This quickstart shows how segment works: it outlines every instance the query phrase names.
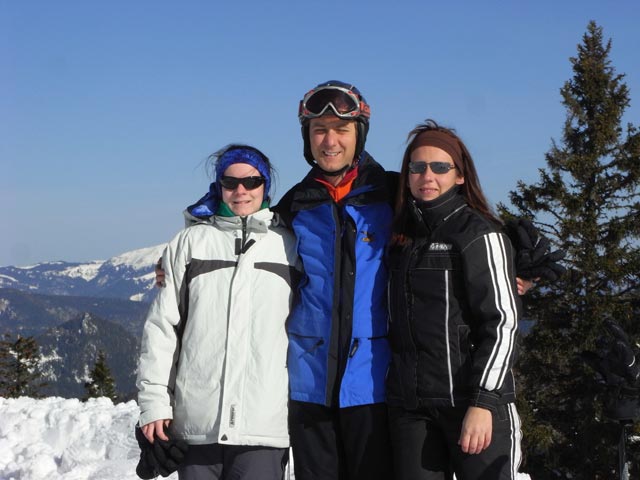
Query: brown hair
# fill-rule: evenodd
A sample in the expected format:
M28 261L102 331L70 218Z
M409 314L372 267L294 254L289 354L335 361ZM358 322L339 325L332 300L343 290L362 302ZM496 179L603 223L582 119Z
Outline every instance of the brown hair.
M426 132L435 131L448 136L458 148L460 155L452 155L458 174L464 178L464 183L460 186L461 192L470 208L475 209L492 222L501 226L501 221L496 217L488 203L482 190L474 163L469 151L453 129L440 126L433 120L427 119L424 123L417 125L408 135L407 140L408 144L403 156L395 205L395 211L392 244L404 244L410 240L411 233L408 227L409 217L409 210L407 206L407 202L411 196L408 186L409 164L412 151L425 142L421 141L421 134Z

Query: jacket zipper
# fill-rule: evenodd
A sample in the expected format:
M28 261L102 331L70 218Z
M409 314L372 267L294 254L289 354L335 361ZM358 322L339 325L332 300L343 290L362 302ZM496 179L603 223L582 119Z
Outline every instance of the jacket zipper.
M241 217L242 229L242 238L236 238L235 245L235 254L238 256L247 252L247 251L255 242L254 238L246 242L247 236L247 217Z
M228 311L227 322L227 328L225 346L223 370L222 376L225 383L226 383L227 373L227 358L229 351L229 330L231 306L231 299L234 285L239 266L239 261L236 261L229 288L229 298L227 307ZM241 217L242 229L242 238L235 238L235 254L239 256L247 251L250 246L256 241L252 239L245 244L247 233L247 217ZM229 406L229 421L228 428L234 428L236 421L236 406L233 404ZM227 441L227 435L223 434L220 440ZM223 393L222 398L222 402L225 403L225 398Z

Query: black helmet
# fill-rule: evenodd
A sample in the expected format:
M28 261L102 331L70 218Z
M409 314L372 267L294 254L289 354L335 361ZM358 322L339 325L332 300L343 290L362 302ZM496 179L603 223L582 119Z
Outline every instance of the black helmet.
M320 117L328 113L343 119L356 120L357 132L357 141L355 153L355 158L359 157L364 148L369 127L370 108L363 96L354 85L335 80L331 80L318 85L305 94L299 105L298 115L301 125L301 131L304 143L304 157L311 166L316 166L315 160L312 155L309 140L309 119Z

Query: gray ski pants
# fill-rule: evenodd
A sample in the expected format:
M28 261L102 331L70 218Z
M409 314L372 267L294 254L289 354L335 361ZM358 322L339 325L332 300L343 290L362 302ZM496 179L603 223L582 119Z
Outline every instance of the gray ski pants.
M212 444L204 445L190 445L186 456L178 469L178 476L180 480L282 480L288 459L288 449L254 446L243 446Z

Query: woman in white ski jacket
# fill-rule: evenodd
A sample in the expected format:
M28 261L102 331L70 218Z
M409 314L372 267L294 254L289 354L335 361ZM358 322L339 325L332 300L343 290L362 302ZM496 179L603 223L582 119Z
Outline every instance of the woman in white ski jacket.
M297 258L293 234L279 225L268 206L272 167L267 157L255 148L233 144L215 155L216 179L207 195L185 212L188 220L195 223L178 234L168 245L162 259L166 285L159 292L148 313L143 335L138 380L141 429L151 443L156 436L165 440L165 433L189 443L189 452L178 469L180 479L255 478L281 480L288 450L287 411L288 383L286 365L287 340L285 323L291 306L297 273Z

